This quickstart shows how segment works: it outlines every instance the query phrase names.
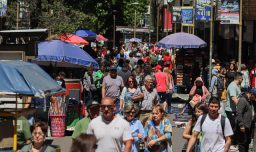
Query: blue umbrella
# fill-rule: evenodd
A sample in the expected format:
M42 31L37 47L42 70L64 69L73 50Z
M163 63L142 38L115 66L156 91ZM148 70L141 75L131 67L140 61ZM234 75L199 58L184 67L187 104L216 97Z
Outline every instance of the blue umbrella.
M50 41L44 41L39 43L38 46L38 57L34 60L38 63L42 65L48 65L54 63L54 66L59 67L79 67L86 66L84 67L93 66L98 69L98 63L86 52L82 49L75 45L65 42L58 40L52 40Z
M15 94L32 96L43 97L47 94L53 94L66 91L61 86L57 84L57 82L50 77L46 72L41 69L38 65L26 62L20 61L0 61L0 80L1 78L0 85L0 94Z
M142 41L142 40L138 38L132 38L128 41L131 42L141 43Z
M96 33L89 30L83 29L81 29L76 31L72 34L74 34L78 36L86 38L87 37L96 38L97 36L97 34Z
M165 48L200 48L205 47L207 46L206 42L201 39L198 37L192 34L180 32L179 33L171 34L165 37L158 42L157 46Z

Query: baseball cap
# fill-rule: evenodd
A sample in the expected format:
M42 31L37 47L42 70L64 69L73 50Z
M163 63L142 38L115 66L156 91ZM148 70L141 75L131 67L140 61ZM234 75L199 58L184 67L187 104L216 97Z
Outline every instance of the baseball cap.
M156 66L155 67L156 70L161 70L162 68L162 66L158 65Z
M255 95L256 95L256 88L252 88L252 90L251 88L249 92Z
M98 102L96 101L92 101L87 107L88 109L93 107L100 106Z

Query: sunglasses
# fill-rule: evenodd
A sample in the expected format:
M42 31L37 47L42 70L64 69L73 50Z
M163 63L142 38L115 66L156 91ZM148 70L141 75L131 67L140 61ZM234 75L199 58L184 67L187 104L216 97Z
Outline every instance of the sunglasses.
M114 108L114 106L112 105L100 105L100 107L103 111L104 110L107 108L109 110L113 110Z

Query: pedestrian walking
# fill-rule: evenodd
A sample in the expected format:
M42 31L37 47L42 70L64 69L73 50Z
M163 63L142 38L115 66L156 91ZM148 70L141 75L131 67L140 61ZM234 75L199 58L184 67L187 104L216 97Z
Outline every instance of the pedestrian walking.
M242 73L238 72L235 74L234 81L230 83L227 89L227 102L225 106L225 112L230 122L234 133L233 140L233 145L236 145L237 136L236 133L236 109L238 102L238 97L241 93L241 91L240 86L243 78L242 77ZM233 149L233 146L232 147Z
M249 150L249 145L251 142L252 129L254 124L252 123L253 121L253 111L252 102L255 102L256 92L256 88L252 89L251 90L241 94L241 96L238 101L237 106L237 128L238 126L237 132L237 136L240 138L237 138L239 152L248 152Z
M190 152L193 146L196 142L200 133L202 133L202 137L201 144L200 148L201 152L228 152L231 144L231 137L233 133L229 120L218 113L218 111L220 108L220 102L218 98L214 97L210 98L208 106L209 112L207 115L203 115L199 117L194 128L194 130L191 138L189 141L186 152Z
M131 151L132 143L132 136L130 127L128 122L118 115L115 114L115 109L116 107L114 101L111 97L104 97L101 101L100 109L102 114L96 118L91 121L88 127L87 132L88 134L92 134L96 136L97 140L97 147L96 152L122 152L122 146L124 143L124 152L129 152Z
M114 99L116 108L115 109L116 111L114 112L119 113L120 111L120 98L121 92L124 86L123 80L122 77L118 76L117 73L117 68L114 64L113 66L111 66L109 70L110 70L108 75L107 76L103 78L102 89L102 98L106 97L110 97Z
M168 118L165 117L165 112L161 105L157 104L159 105L154 106L152 110L152 119L146 122L145 133L146 142L145 147L146 145L145 152L172 152L172 144L171 140L172 130L172 126Z

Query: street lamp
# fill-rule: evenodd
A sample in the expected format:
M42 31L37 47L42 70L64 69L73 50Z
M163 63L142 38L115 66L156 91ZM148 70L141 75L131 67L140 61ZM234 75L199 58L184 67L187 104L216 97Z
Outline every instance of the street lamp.
M135 39L136 35L136 17L137 17L136 13L136 9L135 7L134 18L134 27L133 32L134 30L134 36L133 36ZM140 3L137 2L133 2L135 3L131 3L131 5L138 5Z

